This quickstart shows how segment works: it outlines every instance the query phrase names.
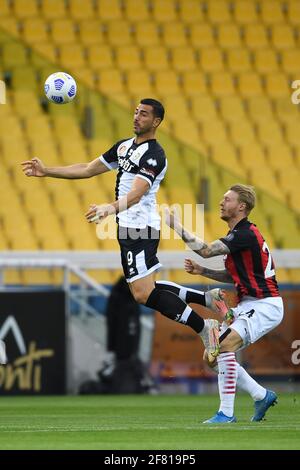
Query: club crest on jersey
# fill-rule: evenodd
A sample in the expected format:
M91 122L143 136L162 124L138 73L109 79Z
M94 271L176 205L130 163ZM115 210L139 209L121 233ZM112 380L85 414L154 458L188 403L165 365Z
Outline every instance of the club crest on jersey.
M127 147L124 145L122 145L118 150L118 156L122 156L126 155Z
M151 166L156 167L157 165L157 161L154 159L151 158L147 160L147 163Z
M230 233L225 237L224 238L225 240L230 241L234 239L234 233Z

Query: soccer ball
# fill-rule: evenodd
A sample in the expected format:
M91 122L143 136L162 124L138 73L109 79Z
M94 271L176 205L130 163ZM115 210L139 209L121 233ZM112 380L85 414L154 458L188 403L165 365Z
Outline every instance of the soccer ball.
M57 72L52 74L46 79L44 87L46 97L51 101L57 104L64 104L68 103L74 99L76 95L77 87L76 82L72 76L64 72Z

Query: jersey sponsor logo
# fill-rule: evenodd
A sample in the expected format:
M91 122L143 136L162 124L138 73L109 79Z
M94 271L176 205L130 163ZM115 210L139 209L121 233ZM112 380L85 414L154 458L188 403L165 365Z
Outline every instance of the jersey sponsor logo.
M118 158L118 163L119 167L120 167L125 171L129 172L133 169L134 165L132 164L131 164L129 160L125 160L120 158Z
M151 158L147 160L147 163L151 166L156 167L157 165L157 161L155 159Z
M146 176L155 177L155 175L154 171L148 169L142 168L140 171L141 174L145 174Z

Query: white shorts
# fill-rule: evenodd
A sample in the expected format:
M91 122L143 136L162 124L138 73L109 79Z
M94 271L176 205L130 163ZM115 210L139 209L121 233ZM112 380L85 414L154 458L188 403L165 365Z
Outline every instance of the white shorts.
M243 348L256 341L279 325L282 320L284 312L283 302L281 297L270 297L261 299L257 299L252 297L245 297L238 305L237 307L232 309L234 313L235 320L230 326L231 329L236 331L241 337L243 341ZM224 333L229 328L227 324L223 323L221 328L220 335Z

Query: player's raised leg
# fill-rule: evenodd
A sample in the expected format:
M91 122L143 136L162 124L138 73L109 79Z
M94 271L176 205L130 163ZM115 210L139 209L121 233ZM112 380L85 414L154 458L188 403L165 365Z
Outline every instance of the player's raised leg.
M130 283L130 289L136 301L162 313L165 316L174 321L190 326L201 338L208 352L209 359L213 360L219 353L218 326L217 320L209 319L205 320L192 309L176 294L169 290L156 287L153 273Z

